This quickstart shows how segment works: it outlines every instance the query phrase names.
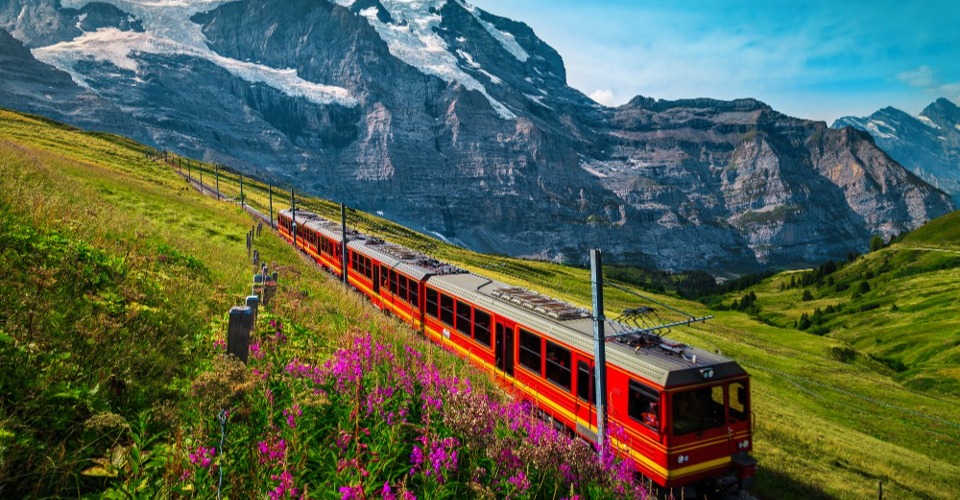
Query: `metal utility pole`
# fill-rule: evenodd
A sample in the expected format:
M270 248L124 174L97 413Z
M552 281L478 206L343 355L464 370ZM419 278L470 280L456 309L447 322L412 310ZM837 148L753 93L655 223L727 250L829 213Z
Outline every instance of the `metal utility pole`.
M272 199L272 184L269 184L268 193L269 191L269 199L270 221L270 225L272 229L274 226L273 204Z
M219 165L214 164L215 170L215 176L216 188L218 202L221 198L221 195L219 187Z
M244 202L243 183L243 178L242 174L239 174L240 199L240 203L242 208L244 206Z
M341 213L341 221L342 231L341 252L342 280L345 285L349 284L348 275L348 267L347 262L348 258L347 249L347 239L346 216L346 212L345 203L340 203Z
M606 444L606 372L604 319L602 264L602 253L600 249L592 249L590 255L594 326L595 382L596 413L597 419L597 440L600 455L603 455Z
M203 183L203 170L201 165L198 165L199 175L199 180L201 193L205 193L205 191Z
M297 228L296 219L296 210L295 193L294 189L291 189L291 216L292 222L291 227L294 247L297 248L296 241L296 226Z

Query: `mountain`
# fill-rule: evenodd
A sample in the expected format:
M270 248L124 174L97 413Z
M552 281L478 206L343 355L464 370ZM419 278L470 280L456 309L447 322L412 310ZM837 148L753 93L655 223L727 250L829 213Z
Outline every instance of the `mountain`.
M954 209L949 197L911 174L880 150L869 133L831 130L823 123L790 118L755 100L718 101L707 99L665 101L639 97L619 108L603 107L567 85L563 59L526 25L485 12L458 0L293 0L279 5L265 0L170 2L138 0L0 0L0 27L30 51L0 69L5 82L22 90L3 105L118 133L187 155L221 163L366 210L480 251L582 262L591 247L603 247L611 259L657 268L747 272L766 267L804 266L865 249L871 234L895 235ZM47 79L22 73L27 61L58 77L64 90L100 100L79 106L50 106L37 86ZM102 118L117 108L125 121Z
M830 126L835 129L850 126L870 133L880 147L890 154L893 158L919 177L950 194L955 203L960 203L960 108L948 99L940 98L928 106L916 117L895 108L886 107L867 117L841 117Z

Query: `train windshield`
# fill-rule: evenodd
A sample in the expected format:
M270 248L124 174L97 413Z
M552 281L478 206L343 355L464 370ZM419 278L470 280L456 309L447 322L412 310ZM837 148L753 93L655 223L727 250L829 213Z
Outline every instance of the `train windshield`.
M719 427L725 424L724 395L724 389L722 385L707 387L678 393L673 395L673 427L674 435L679 435L702 431Z

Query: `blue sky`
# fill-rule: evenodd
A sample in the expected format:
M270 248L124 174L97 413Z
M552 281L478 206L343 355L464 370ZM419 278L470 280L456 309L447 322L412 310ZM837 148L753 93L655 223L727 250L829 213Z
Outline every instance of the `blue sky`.
M879 0L875 1L769 0L763 2L683 0L472 0L473 4L494 14L524 22L564 57L570 85L606 104L619 105L636 95L667 99L705 97L724 99L753 96L790 115L829 121L844 115L864 116L888 105L916 114L938 97L946 97L960 104L960 2L936 0L921 2Z

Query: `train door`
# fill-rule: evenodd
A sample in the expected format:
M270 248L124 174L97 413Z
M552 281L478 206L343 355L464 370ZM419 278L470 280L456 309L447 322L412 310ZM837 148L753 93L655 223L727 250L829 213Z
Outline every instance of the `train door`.
M590 427L596 425L595 393L594 370L593 364L581 359L577 364L577 399L576 403L577 425L577 431L582 435L590 439L591 441L596 442L596 433Z
M373 264L373 294L380 296L380 278L381 266L378 264Z
M496 365L499 370L512 377L514 374L514 344L514 335L515 325L506 323L498 319L496 325L496 345L495 349L496 357Z

